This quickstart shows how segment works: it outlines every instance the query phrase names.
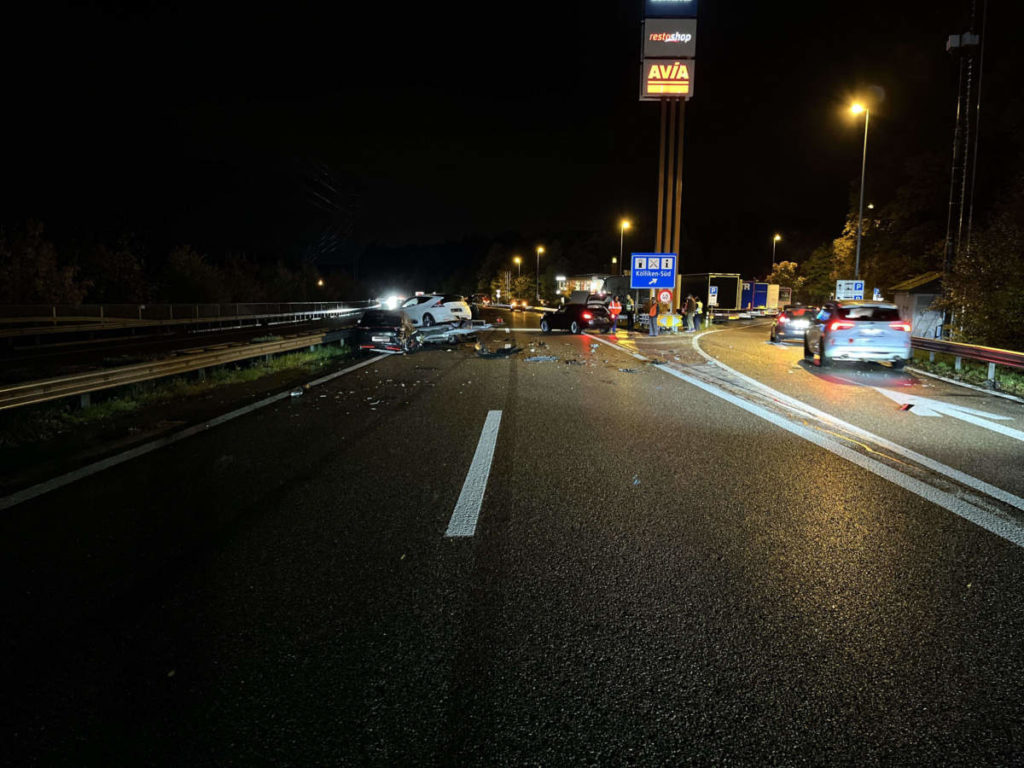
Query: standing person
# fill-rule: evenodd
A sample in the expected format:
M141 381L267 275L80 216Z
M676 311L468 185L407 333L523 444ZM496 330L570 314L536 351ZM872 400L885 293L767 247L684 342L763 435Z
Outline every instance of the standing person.
M701 329L703 321L703 304L702 300L698 297L696 297L696 310L695 314L696 324L695 323L697 332Z
M615 295L609 304L608 309L612 319L612 323L610 333L614 336L617 332L617 325L619 316L622 311L622 305L619 300L619 296Z
M652 298L650 308L648 313L650 322L649 336L655 337L658 336L658 326L657 322L659 310L659 306L656 299Z
M695 330L694 325L694 320L696 312L696 303L692 295L688 295L685 304L685 312L687 328L685 329L689 332L693 332Z
M635 306L631 295L627 293L626 298L626 310L628 326L627 327L628 331L632 332L634 328Z

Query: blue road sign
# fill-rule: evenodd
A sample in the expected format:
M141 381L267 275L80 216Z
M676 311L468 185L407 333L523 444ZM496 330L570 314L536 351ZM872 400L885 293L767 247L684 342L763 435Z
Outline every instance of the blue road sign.
M633 253L631 259L630 288L635 289L664 289L674 290L676 274L677 254L673 253Z

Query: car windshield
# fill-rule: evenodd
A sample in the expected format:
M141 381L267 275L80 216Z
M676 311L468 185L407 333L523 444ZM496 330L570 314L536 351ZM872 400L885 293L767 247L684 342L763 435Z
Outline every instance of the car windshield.
M869 321L887 322L900 320L899 309L893 306L854 305L856 306L837 306L837 316L843 319L854 321Z

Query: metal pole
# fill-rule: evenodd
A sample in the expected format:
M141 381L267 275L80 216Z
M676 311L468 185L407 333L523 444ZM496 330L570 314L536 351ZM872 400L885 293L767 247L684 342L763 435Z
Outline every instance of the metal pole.
M862 158L862 169L860 187L860 194L856 249L855 270L855 279L859 281L859 266L861 249L862 225L864 198L864 187L866 164L866 156L869 120L869 110L865 109L864 144Z
M677 253L677 270L680 260L678 256L681 225L681 203L684 134L685 100L677 100L679 116L679 122L677 156L677 165L675 183L674 233L671 252Z
M618 272L621 276L622 272L623 247L624 231L624 226L620 223L620 241L619 264L619 268Z
M539 292L539 262L540 252L539 247L536 251L536 279L535 283L536 297L538 304L540 299Z
M771 268L768 274L769 274L769 277L774 270L775 263L776 253L777 240L773 234L772 243L773 241L772 261Z
M662 238L664 195L664 171L665 149L666 109L666 100L660 102L661 109L660 116L659 168L657 214L656 237L655 252L662 252Z
M669 176L666 188L666 224L662 244L666 252L671 246L673 200L675 163L674 159L676 124L676 103L674 99L669 104L668 158L666 166ZM660 248L658 252L663 252Z

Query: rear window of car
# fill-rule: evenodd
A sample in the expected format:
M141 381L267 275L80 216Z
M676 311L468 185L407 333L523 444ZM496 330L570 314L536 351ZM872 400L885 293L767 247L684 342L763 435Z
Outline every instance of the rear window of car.
M369 327L392 326L396 327L402 324L400 313L389 312L377 310L368 310L359 321L359 325Z
M868 306L841 306L837 308L837 316L843 319L855 321L869 321L888 322L900 320L899 309L896 307Z
M786 310L786 314L791 317L797 318L801 318L808 315L811 315L816 312L816 308L805 307Z
M460 295L449 294L443 296L443 302L447 303L450 302L457 302L464 301L464 297Z

